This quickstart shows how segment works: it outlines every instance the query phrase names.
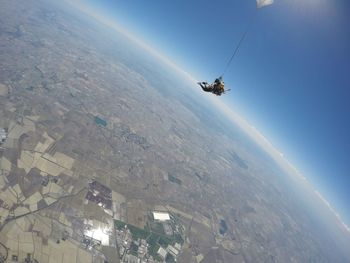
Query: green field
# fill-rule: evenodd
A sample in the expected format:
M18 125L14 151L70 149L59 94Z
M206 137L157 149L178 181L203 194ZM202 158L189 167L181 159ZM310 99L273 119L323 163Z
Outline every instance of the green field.
M118 220L115 220L115 226L119 229L124 228L125 224L128 227L133 237L133 239L139 239L137 238L143 239L147 239L147 238L151 233L148 231L126 223Z
M128 225L126 223L118 220L115 220L115 227L119 230L125 227L125 225Z
M159 248L160 247L158 243L159 237L159 236L155 234L151 234L151 236L147 239L147 243L148 242L150 246L149 249L149 254L151 255L155 258L157 256L157 252Z
M158 243L163 247L168 247L166 246L170 245L174 244L173 240L164 236L160 236Z
M180 244L183 245L184 241L181 235L179 234L175 234L174 237L175 241Z
M163 225L161 223L157 222L154 222L150 224L150 226L151 232L156 233L160 235L165 235Z

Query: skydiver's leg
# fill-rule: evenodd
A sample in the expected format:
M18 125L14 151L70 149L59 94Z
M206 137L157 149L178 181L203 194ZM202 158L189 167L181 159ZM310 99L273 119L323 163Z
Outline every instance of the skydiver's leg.
M212 87L210 85L209 86L207 82L199 82L198 84L201 86L202 90L206 92L210 92L212 91Z
M212 88L210 87L202 87L202 90L206 92L212 92Z
M204 82L197 82L198 85L200 85L202 89L203 89L203 88L205 84Z

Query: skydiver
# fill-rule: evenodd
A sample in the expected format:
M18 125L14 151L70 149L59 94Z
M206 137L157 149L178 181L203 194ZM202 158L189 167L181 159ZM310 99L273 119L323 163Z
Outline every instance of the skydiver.
M216 79L215 80L212 84L208 84L207 82L198 82L198 83L201 87L203 91L208 92L210 92L218 96L220 96L225 93L224 84L224 80L223 82L222 77L220 77Z

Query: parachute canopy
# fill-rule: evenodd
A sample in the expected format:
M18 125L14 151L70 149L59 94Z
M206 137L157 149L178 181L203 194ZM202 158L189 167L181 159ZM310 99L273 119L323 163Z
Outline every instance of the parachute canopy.
M257 4L257 8L261 8L272 4L274 0L256 0Z

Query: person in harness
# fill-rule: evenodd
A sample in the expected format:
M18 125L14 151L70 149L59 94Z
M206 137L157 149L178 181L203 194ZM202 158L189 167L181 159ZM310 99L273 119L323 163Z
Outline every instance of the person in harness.
M225 67L221 76L215 80L212 84L208 84L207 82L198 82L203 91L212 93L218 96L220 96L230 90L225 90L225 86L222 77L228 69L239 50L254 21L256 17L258 12L254 12L253 16L252 16L250 21L234 49L232 55L228 61ZM274 0L256 0L256 2L257 10L266 6L273 4Z
M220 77L216 79L215 80L212 84L208 84L207 82L198 82L198 83L201 87L203 91L212 93L218 96L220 96L226 92L225 89L224 81L223 81L222 77Z

